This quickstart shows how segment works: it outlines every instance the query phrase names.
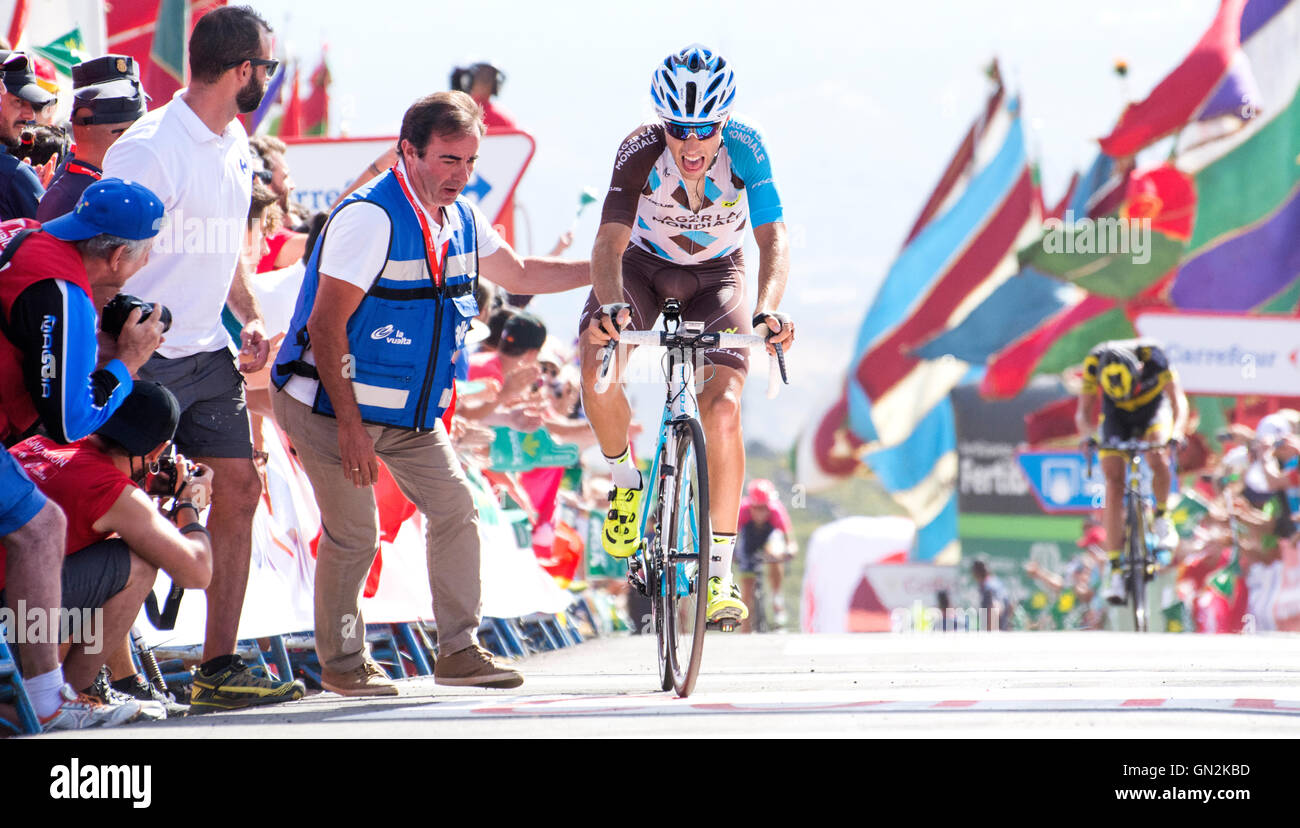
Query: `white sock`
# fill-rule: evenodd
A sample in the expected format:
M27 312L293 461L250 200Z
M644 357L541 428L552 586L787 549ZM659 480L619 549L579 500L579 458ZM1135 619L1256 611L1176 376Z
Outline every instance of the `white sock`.
M730 583L732 579L731 565L737 538L735 534L714 533L712 539L710 550L710 577L720 577L724 583Z
M642 485L642 478L640 472L631 458L630 448L625 448L624 452L617 457L604 456L610 467L614 485L619 488L628 489L640 489Z
M23 683L38 718L44 719L53 715L63 703L63 699L59 692L65 682L61 666L52 671L29 678L25 678Z

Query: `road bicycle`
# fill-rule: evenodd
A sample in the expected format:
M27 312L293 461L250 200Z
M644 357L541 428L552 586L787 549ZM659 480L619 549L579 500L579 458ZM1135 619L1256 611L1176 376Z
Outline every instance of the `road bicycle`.
M1124 511L1125 519L1125 537L1122 562L1127 604L1132 608L1135 630L1148 633L1149 617L1147 583L1153 579L1158 565L1149 535L1151 523L1147 508L1148 495L1142 487L1141 468L1146 452L1167 447L1163 444L1132 440L1107 440L1100 448L1125 455ZM1091 437L1088 442L1088 472L1090 477L1094 457L1099 444ZM1176 476L1177 450L1171 447L1171 477Z
M629 584L651 602L651 621L656 637L660 687L686 698L694 688L700 667L707 621L708 554L711 537L707 453L703 428L699 420L695 369L710 348L745 349L766 344L766 327L751 335L703 332L704 323L681 320L681 301L671 297L663 301L663 331L621 331L619 342L610 342L600 353L601 363L595 389L600 394L610 386L615 345L665 347L666 398L640 522L641 548L627 560ZM788 385L783 352L778 345L769 376L769 398L776 393L776 371ZM717 625L722 631L732 631L738 623L729 619Z
M783 566L790 560L790 556L770 554L765 547L752 554L754 569L753 574L753 600L750 606L751 611L750 628L756 633L768 633L782 629L777 611L776 602L779 597L777 590L768 583L770 574L768 570L769 564Z

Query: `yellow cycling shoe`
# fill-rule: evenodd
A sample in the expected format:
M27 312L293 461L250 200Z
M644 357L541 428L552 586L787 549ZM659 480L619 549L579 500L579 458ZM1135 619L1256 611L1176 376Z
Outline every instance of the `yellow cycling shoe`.
M748 610L741 598L739 587L733 583L724 584L719 576L709 577L708 588L707 622L716 622L727 619L742 620L748 617Z
M603 529L603 547L610 556L621 559L629 558L636 553L640 544L639 529L640 510L643 493L643 488L631 489L615 487L610 494L610 508L606 516Z

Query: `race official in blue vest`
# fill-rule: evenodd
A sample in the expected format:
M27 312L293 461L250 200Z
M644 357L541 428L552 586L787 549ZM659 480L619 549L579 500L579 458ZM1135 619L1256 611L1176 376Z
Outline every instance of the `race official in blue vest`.
M524 681L518 672L496 663L474 638L480 622L480 540L472 495L441 418L453 398L455 364L477 307L474 290L479 275L513 293L553 293L590 285L590 262L518 256L461 192L472 177L484 129L481 107L463 92L441 92L417 100L404 115L395 166L343 201L333 212L313 250L287 335L273 368L273 408L313 485L323 522L315 576L315 638L325 688L347 696L395 695L399 692L366 650L358 596L379 547L378 513L373 487L381 457L399 487L426 517L428 570L438 633L437 684L513 688Z

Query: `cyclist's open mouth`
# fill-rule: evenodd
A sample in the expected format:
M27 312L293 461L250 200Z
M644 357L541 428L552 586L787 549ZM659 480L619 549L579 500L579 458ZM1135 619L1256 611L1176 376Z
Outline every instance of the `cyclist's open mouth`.
M706 161L704 154L693 154L683 153L681 156L681 171L686 174L698 174L704 170Z

